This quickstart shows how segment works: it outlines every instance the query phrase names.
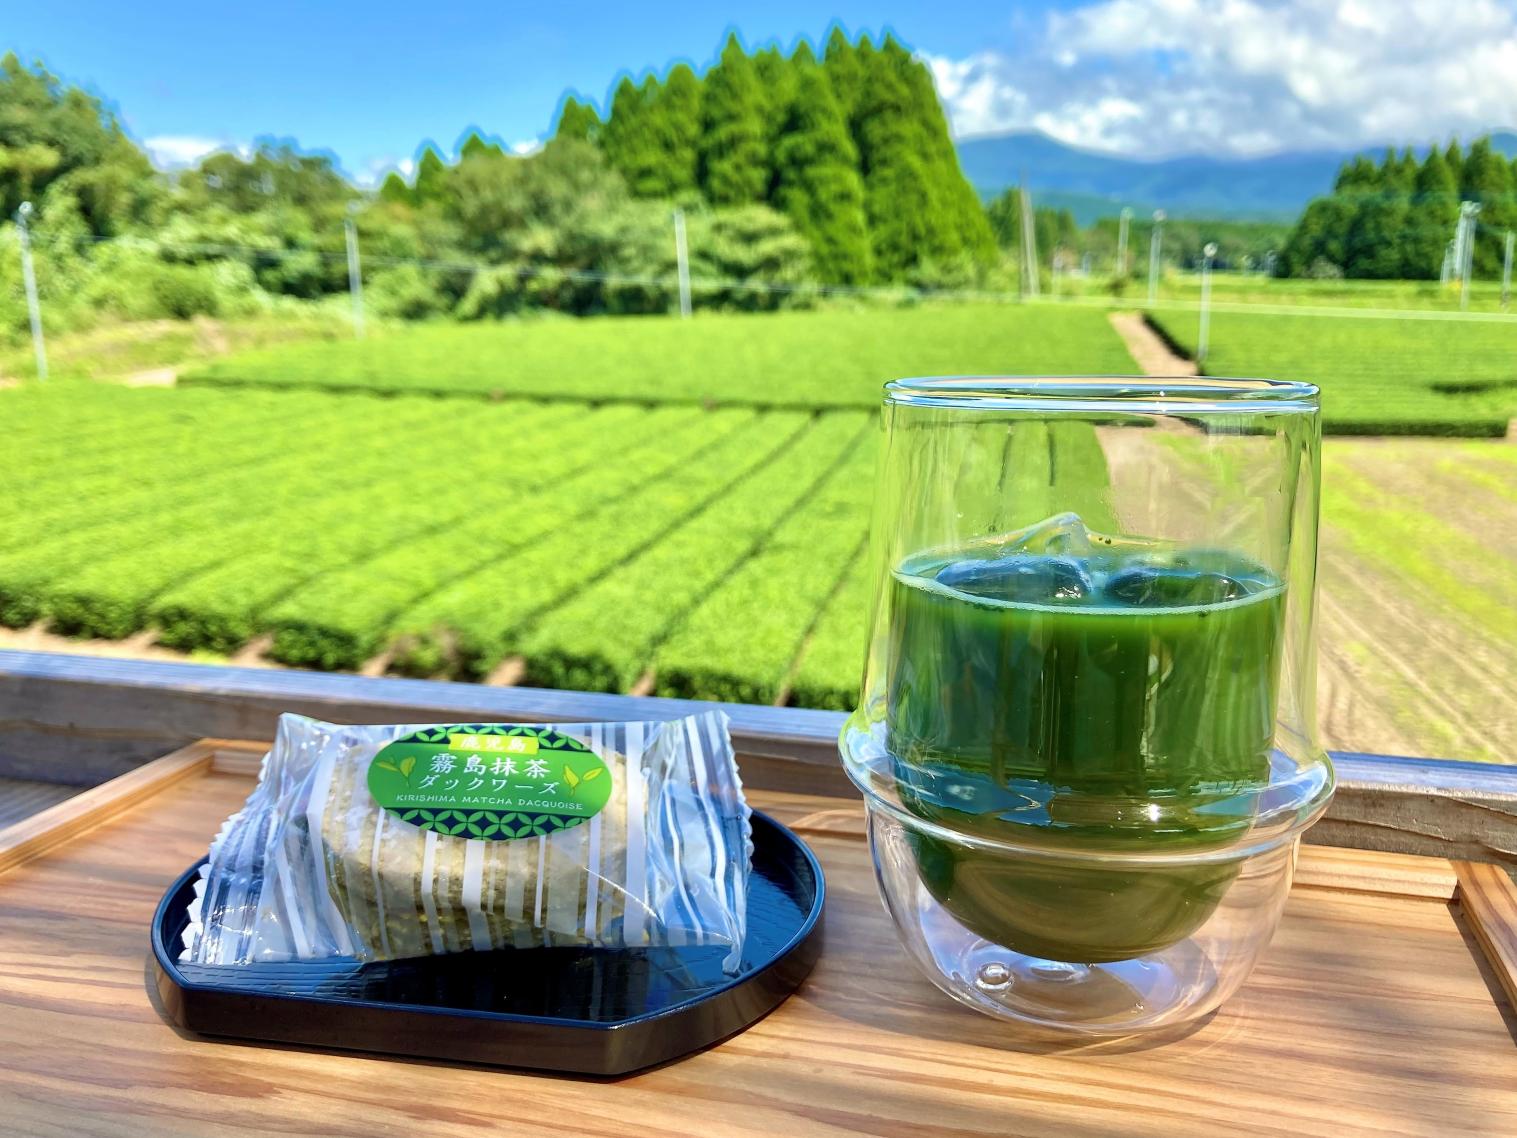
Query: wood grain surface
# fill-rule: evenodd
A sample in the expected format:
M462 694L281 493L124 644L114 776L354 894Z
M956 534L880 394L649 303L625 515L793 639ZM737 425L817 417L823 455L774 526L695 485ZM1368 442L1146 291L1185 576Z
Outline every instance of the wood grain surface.
M168 1026L154 1003L146 933L155 902L251 788L249 776L208 765L101 825L0 876L0 1133L31 1136L466 1135L504 1134L931 1135L1502 1135L1517 1133L1517 1023L1456 902L1413 894L1444 871L1411 872L1404 859L1387 862L1388 890L1366 889L1375 854L1324 869L1321 883L1294 892L1281 928L1255 975L1232 1002L1193 1030L1170 1036L1080 1045L1039 1040L953 1004L912 971L878 900L855 806L799 794L752 793L753 804L801 827L828 874L827 947L812 977L793 998L751 1030L682 1062L615 1081L593 1081L191 1038ZM1333 888L1330 873L1347 874L1351 887Z
M1509 873L1499 866L1483 863L1460 862L1456 866L1460 901L1469 923L1509 1000L1517 1004L1517 886Z

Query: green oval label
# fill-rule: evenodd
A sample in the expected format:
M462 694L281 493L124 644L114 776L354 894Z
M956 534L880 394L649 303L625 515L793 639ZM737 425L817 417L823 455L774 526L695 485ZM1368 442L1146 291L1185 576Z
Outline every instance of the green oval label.
M443 835L497 841L547 835L582 824L604 808L612 792L612 774L602 759L582 743L550 728L503 724L464 724L428 727L391 742L379 750L368 767L367 786L376 803L405 822Z

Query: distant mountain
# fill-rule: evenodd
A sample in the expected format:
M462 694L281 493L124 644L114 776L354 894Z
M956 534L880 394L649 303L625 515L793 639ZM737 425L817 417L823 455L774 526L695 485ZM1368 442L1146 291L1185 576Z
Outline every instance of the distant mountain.
M1147 160L1073 147L1034 130L963 138L957 143L962 169L982 195L991 196L1025 179L1038 204L1072 209L1081 225L1129 206L1142 213L1161 207L1176 216L1201 216L1282 221L1293 219L1311 198L1328 192L1341 165L1359 153L1382 154L1384 146L1350 150L1285 151L1257 157L1239 158L1199 154ZM1493 132L1493 146L1509 157L1517 156L1517 133Z

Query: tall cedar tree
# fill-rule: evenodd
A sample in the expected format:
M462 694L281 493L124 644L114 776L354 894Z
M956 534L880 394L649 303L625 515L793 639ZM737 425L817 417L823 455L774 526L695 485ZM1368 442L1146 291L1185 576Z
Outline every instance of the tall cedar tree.
M471 131L461 147L459 154L461 160L484 155L496 157L505 157L505 150L501 144L488 142L476 131Z
M698 185L702 84L689 65L682 63L672 68L664 82L656 120L658 145L664 156L665 172L665 196L677 196L695 190Z
M593 106L578 99L572 95L565 98L554 133L554 139L570 139L593 142L598 141L602 126L599 115Z
M886 280L900 279L924 257L940 254L942 244L933 213L937 198L926 143L905 76L866 41L856 50L862 78L856 114L856 136L863 171L866 213L871 233L875 277Z
M843 115L827 80L808 51L798 65L791 102L785 115L775 153L775 202L810 242L817 274L824 283L859 284L870 278L870 252L862 183L858 171L858 158Z
M434 147L429 144L425 149L418 163L413 192L414 201L419 205L434 203L442 203L447 197L447 182L448 168Z
M1463 154L1457 139L1450 141L1444 155L1445 161L1455 182L1456 186L1462 184L1464 159Z
M762 201L770 182L763 117L765 105L754 64L734 35L729 38L718 64L706 75L702 104L702 134L700 150L700 182L707 201L716 206L736 205Z
M1403 249L1413 181L1406 176L1400 160L1394 151L1388 150L1381 167L1374 172L1373 180L1357 187L1360 198L1348 236L1346 274L1353 277L1375 279L1396 279L1402 276L1404 255Z
M762 115L766 152L771 158L770 181L765 194L766 199L772 196L775 172L773 166L787 115L795 94L798 71L806 59L815 62L809 46L802 44L788 60L777 46L772 44L754 54L754 70L762 96Z
M1505 234L1514 224L1512 169L1507 160L1493 149L1489 138L1480 138L1472 144L1463 164L1460 193L1464 199L1478 203L1481 209L1476 218L1476 239L1474 251L1474 273L1483 276L1495 276L1501 272L1504 255Z
M855 126L855 114L862 88L862 69L859 59L859 48L850 42L840 27L834 26L827 40L824 56L824 69L839 105L852 130ZM860 44L869 43L867 37L861 37Z
M962 173L956 149L929 70L917 60L892 36L887 35L881 55L901 72L908 86L933 170L936 227L940 234L940 254L948 256L967 255L986 262L994 256L995 241L978 194Z
M412 204L413 200L411 189L398 172L392 170L385 178L378 192L378 196L381 201L403 204Z
M1409 279L1431 279L1439 274L1447 245L1455 229L1459 210L1458 186L1443 154L1437 146L1432 146L1417 173L1403 241L1403 273Z
M611 165L620 172L634 195L642 197L660 196L666 191L667 181L664 155L661 149L656 121L661 113L659 106L661 89L656 78L649 75L641 86L634 85L630 77L623 76L613 95L610 115L601 133L602 146Z

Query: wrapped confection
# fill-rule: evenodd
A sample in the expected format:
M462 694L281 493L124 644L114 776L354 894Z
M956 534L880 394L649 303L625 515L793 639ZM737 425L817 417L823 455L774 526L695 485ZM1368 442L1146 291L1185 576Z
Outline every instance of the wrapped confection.
M630 948L699 945L726 946L731 968L740 960L751 849L749 818L723 713L712 712L670 722L551 725L339 726L285 714L255 790L219 833L202 870L182 956L186 962L229 965L345 956L367 961L476 950L564 945Z

